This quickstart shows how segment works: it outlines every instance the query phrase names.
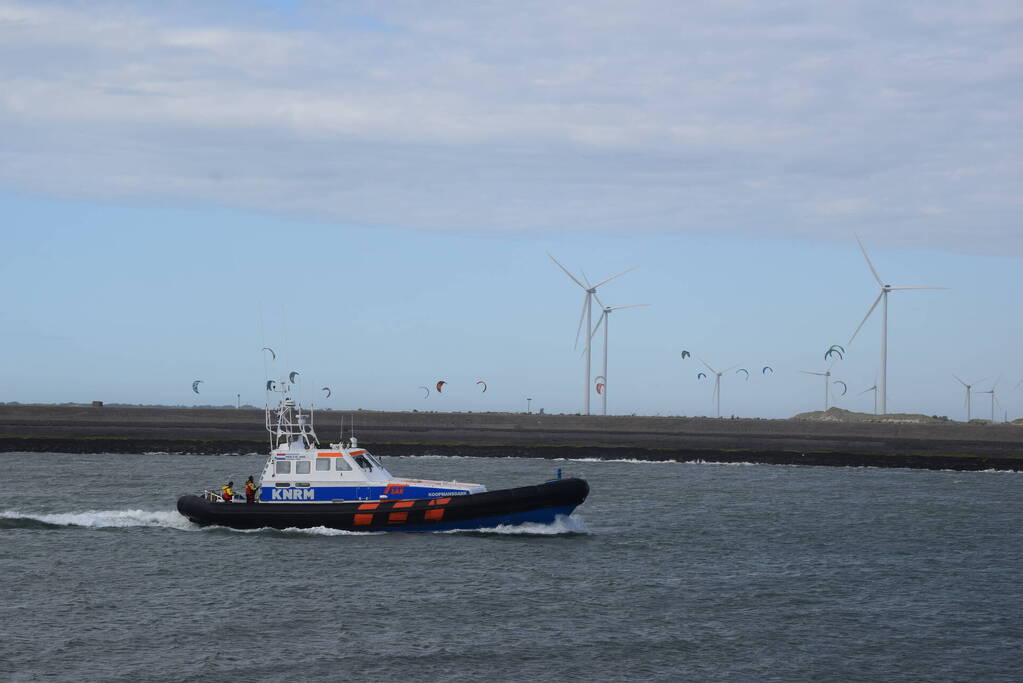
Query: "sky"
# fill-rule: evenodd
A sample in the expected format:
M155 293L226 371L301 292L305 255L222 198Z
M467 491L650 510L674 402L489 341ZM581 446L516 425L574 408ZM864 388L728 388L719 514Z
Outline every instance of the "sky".
M696 373L738 365L751 375L723 374L721 411L726 415L775 418L824 407L824 380L799 371L824 371L828 346L845 345L846 357L834 364L838 407L871 412L879 363L880 317L876 311L850 345L849 339L879 291L855 239L856 234L889 284L944 286L948 291L896 291L889 302L888 410L965 417L964 392L953 373L987 391L997 377L998 416L1023 416L1020 305L1023 266L1023 6L1013 2L950 3L497 2L0 2L0 276L4 338L0 401L218 404L262 404L265 379L299 371L298 392L310 403L337 410L525 410L578 413L602 366L602 330L595 339L590 377L574 342L584 292L547 257L550 252L579 278L596 281L637 266L598 290L606 305L651 304L610 314L608 410L612 414L713 415L712 383ZM976 395L972 414L990 416L990 395ZM443 379L444 393L422 394Z

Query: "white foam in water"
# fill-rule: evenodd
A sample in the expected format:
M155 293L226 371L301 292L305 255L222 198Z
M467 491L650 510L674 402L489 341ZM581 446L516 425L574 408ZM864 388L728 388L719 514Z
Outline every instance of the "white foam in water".
M516 525L499 525L495 527L444 531L438 533L478 533L516 535L537 535L584 534L590 533L584 522L578 517L568 517L559 514L551 524L527 523Z
M8 519L27 519L54 525L93 528L162 527L183 530L190 530L199 528L175 511L150 511L134 509L132 510L96 510L74 513L30 514L12 510L0 511L0 517Z

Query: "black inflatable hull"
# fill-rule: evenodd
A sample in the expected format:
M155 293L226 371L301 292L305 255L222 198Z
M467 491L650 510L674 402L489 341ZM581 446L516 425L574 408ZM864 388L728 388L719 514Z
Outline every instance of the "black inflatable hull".
M214 503L196 495L182 496L177 502L177 511L192 522L203 526L214 525L240 529L274 528L278 529L323 527L356 531L439 531L459 529L476 529L527 523L551 523L558 515L568 515L587 498L590 486L582 479L568 478L537 485L447 498L406 500L360 501L337 503Z

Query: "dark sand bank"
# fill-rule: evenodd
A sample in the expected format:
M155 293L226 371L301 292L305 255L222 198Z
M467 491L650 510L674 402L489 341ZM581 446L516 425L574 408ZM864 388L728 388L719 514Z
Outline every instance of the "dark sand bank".
M884 466L972 470L995 469L1023 470L1023 429L1020 425L947 423L931 424L867 422L849 423L823 421L555 415L500 413L348 412L322 410L316 414L316 430L322 442L337 441L342 415L347 438L351 416L360 441L381 455L455 454L484 456L665 460L854 466ZM268 443L262 410L149 407L120 407L0 405L0 451L137 453L142 452L221 453L266 453Z

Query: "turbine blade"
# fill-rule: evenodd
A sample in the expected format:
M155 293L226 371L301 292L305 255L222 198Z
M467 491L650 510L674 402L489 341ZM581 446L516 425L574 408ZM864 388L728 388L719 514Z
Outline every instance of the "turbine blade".
M594 291L593 295L601 309L603 309L607 308Z
M947 290L951 289L946 287L928 286L894 286L888 288L892 291L899 290Z
M581 269L580 270L581 275L583 279L583 281L587 287L590 287L590 283L585 273L586 272Z
M883 287L884 284L871 261L858 235L854 235L858 244L869 267L878 284Z
M566 268L552 255L548 251L547 254L552 261L571 279L583 289L589 289L581 282Z
M800 371L801 373L819 376L826 376L826 373L817 372L809 371Z
M730 367L722 371L720 374L725 374L734 369L740 366L738 364Z
M601 326L607 316L606 310L598 317L598 323L594 327L589 337L591 343L593 338Z
M612 280L637 269L639 267L637 266L628 269L617 274L607 278L599 282L592 286L594 289Z
M873 386L859 393L858 395L862 395L866 393L876 389L876 386Z
M699 358L699 359L704 366L713 373L717 374L715 370L705 361L701 358Z
M638 307L646 307L651 305L649 304L634 304L632 305L628 305L609 307L611 311L612 310L619 310Z
M883 290L874 301L867 313L859 325L854 332L850 339L848 343L851 344L860 330L877 306L881 299L884 294Z
M584 298L583 305L579 321L577 328L577 331L573 349L578 348L578 342L581 331L582 326L584 322L587 310L587 306L589 302L589 293Z
M953 373L952 372L952 376L961 384L965 387L966 387L970 386L966 384L966 383Z

